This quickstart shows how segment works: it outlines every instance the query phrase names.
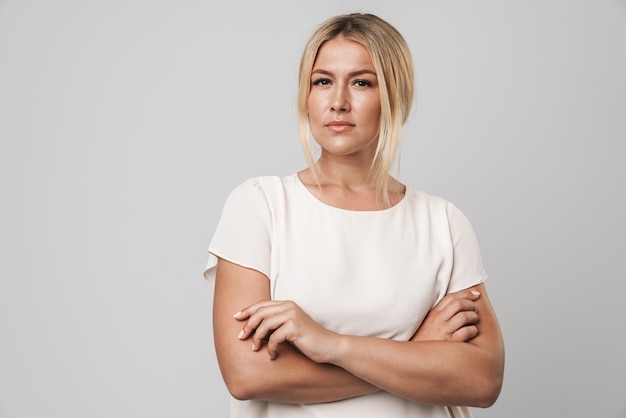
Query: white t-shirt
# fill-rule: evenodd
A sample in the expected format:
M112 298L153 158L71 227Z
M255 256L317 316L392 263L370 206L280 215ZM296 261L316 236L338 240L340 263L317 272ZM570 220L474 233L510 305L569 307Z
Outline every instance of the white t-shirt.
M442 199L407 187L404 198L391 208L375 211L353 211L330 206L316 199L295 174L287 177L260 177L248 180L233 190L227 200L219 223L209 248L209 262L204 276L210 281L214 279L217 256L243 266L257 270L269 278L272 298L276 300L293 300L321 325L340 334L360 335L406 341L412 337L431 308L445 295L483 282L486 278L476 237L466 217L452 204ZM231 417L259 418L332 417L471 417L469 408L452 408L415 403L383 391L372 394L324 404L296 405L259 401L231 401Z

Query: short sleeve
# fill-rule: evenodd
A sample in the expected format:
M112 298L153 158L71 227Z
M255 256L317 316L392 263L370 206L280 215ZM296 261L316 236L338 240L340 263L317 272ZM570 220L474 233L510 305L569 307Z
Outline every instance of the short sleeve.
M254 269L269 277L271 241L270 242L271 219L265 194L257 179L250 179L236 187L227 198L217 227L209 246L209 259L203 276L210 282L215 281L215 273L218 257L248 268Z
M451 239L453 248L453 265L448 289L448 293L459 291L484 282L487 277L483 264L478 241L471 225L466 216L455 206L448 202L447 207L447 213Z

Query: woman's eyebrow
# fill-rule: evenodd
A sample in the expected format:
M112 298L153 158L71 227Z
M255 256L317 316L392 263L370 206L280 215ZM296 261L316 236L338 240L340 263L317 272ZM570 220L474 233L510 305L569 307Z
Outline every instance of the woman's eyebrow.
M349 77L357 76L365 74L369 74L375 76L377 76L376 72L372 70L364 69L363 70L359 70L348 73ZM316 69L312 71L312 74L320 74L332 76L333 74L332 72L327 70L321 69Z

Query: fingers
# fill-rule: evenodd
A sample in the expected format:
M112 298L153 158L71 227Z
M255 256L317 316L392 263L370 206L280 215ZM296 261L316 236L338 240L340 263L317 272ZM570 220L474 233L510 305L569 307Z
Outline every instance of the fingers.
M276 301L267 300L265 301L261 301L249 306L234 314L233 317L238 320L243 320L247 319L256 312L260 309L266 307L274 306L281 303Z
M267 350L269 358L273 360L277 357L278 353L278 348L280 343L288 341L292 343L292 339L289 333L288 327L282 326L275 332L270 336L267 342Z
M478 315L476 301L480 296L480 293L470 288L444 296L435 307L433 307L412 339L413 341L436 340L461 341L467 341L477 335L478 331L476 325L478 322Z
M235 314L234 318L241 321L245 321L241 330L238 336L239 339L244 340L252 337L252 349L256 351L262 346L262 341L268 339L272 332L282 324L286 319L284 316L285 308L276 302L266 301L251 306Z
M477 312L473 310L466 310L457 313L451 320L447 322L448 340L464 342L475 337L478 333L478 329L475 325L478 323L479 317Z
M277 356L279 344L286 341L291 342L293 329L294 325L293 321L297 316L297 305L290 301L264 301L253 305L235 314L234 318L241 321L246 321L238 336L239 340L245 340L251 337L251 349L258 352L266 341L267 344L269 358L273 359Z
M461 291L448 294L442 298L440 302L436 305L435 309L442 311L449 307L450 304L461 300L476 301L480 296L480 292L470 289L466 289Z
M449 341L462 342L466 342L470 340L478 335L478 328L474 324L470 326L466 326L459 329L453 333L450 337Z
M477 310L476 304L472 300L462 299L455 299L450 301L445 308L439 312L439 317L441 321L445 322L450 333L454 332L458 327L464 325L464 321L460 319L470 315L471 318L474 316L470 314L476 314Z

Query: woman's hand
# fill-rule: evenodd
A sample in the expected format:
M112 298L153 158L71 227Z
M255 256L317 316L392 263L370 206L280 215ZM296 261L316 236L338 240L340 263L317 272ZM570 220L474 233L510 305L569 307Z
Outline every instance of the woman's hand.
M250 306L235 314L234 318L241 321L246 321L239 335L240 340L252 339L252 350L259 351L266 341L269 358L276 359L279 343L289 342L310 359L319 363L327 363L338 341L338 335L320 326L293 301L263 301ZM474 301L480 297L480 293L476 291L464 290L446 295L428 314L411 341L452 341L465 342L475 337L478 333L478 314Z
M318 363L325 363L335 348L339 336L335 333L324 328L317 323L296 304L292 301L263 301L250 306L235 314L233 318L245 322L238 338L242 340L252 338L252 350L257 351L261 349L263 342L267 340L267 348L270 359L275 359L278 353L278 345L284 342L289 342L310 359Z
M411 341L452 341L463 342L473 339L478 333L478 329L476 325L478 322L478 314L475 302L480 296L479 292L471 290L463 290L458 292L448 294L435 306L429 312Z

